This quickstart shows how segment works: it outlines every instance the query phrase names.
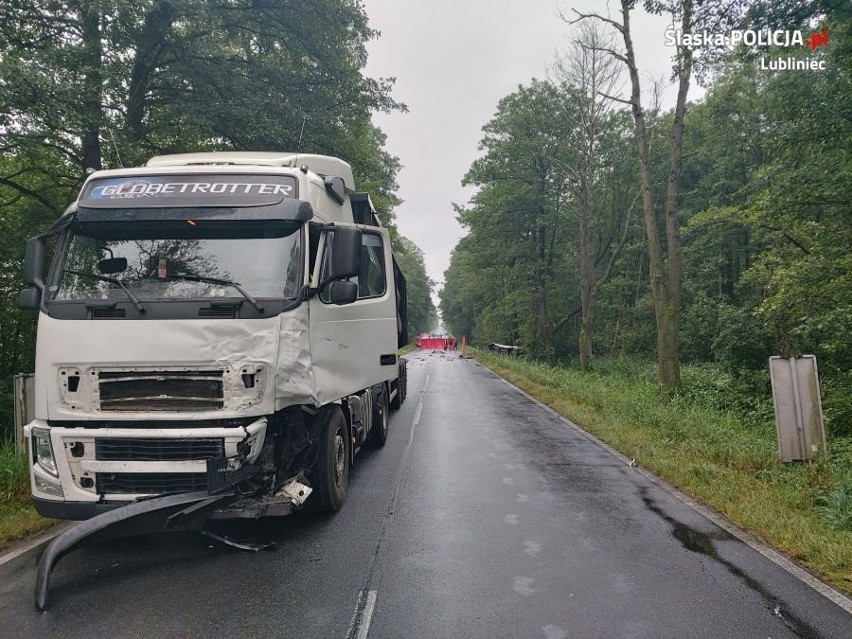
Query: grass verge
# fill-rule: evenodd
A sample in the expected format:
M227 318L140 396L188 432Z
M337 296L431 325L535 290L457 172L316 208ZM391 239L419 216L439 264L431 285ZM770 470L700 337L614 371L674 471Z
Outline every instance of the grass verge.
M472 354L485 365L653 473L711 507L791 557L845 593L852 594L852 441L844 438L830 439L827 460L813 463L782 463L778 458L774 421L752 418L719 408L719 400L711 395L726 393L723 383L708 392L714 372L704 367L683 367L684 387L678 394L667 394L659 387L653 364L620 361L600 363L595 371L586 372L473 350Z
M27 458L16 452L14 438L8 437L0 442L0 549L6 548L13 542L33 534L53 525L56 521L39 516L31 505L29 472Z

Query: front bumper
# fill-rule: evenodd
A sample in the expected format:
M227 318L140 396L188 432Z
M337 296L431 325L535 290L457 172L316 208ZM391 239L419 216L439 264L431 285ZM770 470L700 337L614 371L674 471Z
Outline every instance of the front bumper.
M85 519L147 496L178 492L189 492L206 489L207 460L195 455L190 459L183 458L174 449L196 451L199 440L218 443L218 456L226 458L244 457L246 461L253 462L260 453L265 439L267 420L263 416L245 427L217 428L191 428L189 421L186 428L85 428L85 421L78 427L49 427L45 421L35 420L25 427L31 466L31 486L35 508L43 516L61 519ZM33 457L32 428L48 429L58 477L45 470ZM59 495L43 490L46 485ZM141 447L146 452L140 456L137 452Z
M67 520L85 520L113 509L126 505L128 502L77 502L63 501L52 499L48 500L33 496L32 501L34 507L39 515L49 518Z

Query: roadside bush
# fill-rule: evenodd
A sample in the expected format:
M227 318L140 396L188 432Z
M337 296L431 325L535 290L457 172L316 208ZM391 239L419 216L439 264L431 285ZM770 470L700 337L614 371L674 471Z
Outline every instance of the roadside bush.
M15 450L14 435L8 435L0 439L0 502L7 502L29 498L29 472L27 458Z
M828 366L819 368L822 401L828 437L843 437L852 440L852 369L841 370ZM852 460L852 449L849 454Z
M836 488L830 491L819 492L814 495L814 510L822 521L838 530L852 532L852 477L838 484Z
M768 359L772 352L772 340L763 322L755 316L751 309L737 307L727 304L722 304L719 309L718 320L718 332L712 344L712 352L717 362L727 371L733 373L744 370L754 370L765 369L768 365Z

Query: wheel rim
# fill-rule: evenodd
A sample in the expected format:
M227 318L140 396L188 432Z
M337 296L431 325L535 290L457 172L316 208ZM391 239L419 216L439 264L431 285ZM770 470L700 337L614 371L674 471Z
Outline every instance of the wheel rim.
M339 430L335 436L335 451L334 464L335 482L338 486L341 484L345 469L346 459L345 439Z

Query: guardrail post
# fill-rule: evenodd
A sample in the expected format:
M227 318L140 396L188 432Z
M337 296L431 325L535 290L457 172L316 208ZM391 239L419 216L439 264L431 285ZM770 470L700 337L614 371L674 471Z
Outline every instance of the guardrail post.
M19 454L25 452L24 426L32 420L34 411L34 374L31 373L27 374L18 374L14 376L14 417L15 439L16 450Z

